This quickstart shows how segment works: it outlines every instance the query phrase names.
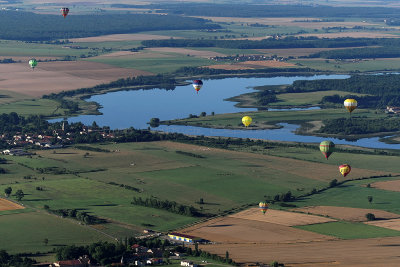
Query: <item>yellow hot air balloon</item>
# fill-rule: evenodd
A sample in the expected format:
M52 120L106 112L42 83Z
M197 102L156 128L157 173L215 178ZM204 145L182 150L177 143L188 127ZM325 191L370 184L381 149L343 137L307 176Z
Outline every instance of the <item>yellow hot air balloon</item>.
M246 128L247 127L252 123L252 118L248 116L244 116L242 119L242 122Z
M268 209L268 204L264 202L260 202L259 205L259 207L262 213L265 214Z
M343 164L339 166L339 170L341 174L345 177L349 174L351 170L351 166L347 164Z
M347 110L351 113L355 108L356 110L357 105L357 101L354 99L347 99L344 101L344 105Z

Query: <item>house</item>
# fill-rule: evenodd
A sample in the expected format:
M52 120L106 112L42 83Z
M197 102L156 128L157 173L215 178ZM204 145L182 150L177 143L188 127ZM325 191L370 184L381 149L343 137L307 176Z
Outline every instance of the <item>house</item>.
M58 267L85 267L85 265L79 260L67 260L63 261L59 261L52 264L51 266Z
M387 106L386 111L387 113L391 113L398 114L400 113L400 107Z
M188 267L198 267L198 265L193 263L193 262L188 260L184 260L182 261L181 262L181 266Z

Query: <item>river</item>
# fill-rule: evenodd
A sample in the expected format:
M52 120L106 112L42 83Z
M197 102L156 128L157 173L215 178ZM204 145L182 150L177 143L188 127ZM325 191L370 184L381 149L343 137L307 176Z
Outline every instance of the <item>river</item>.
M121 91L92 96L87 100L98 102L101 106L100 111L103 115L83 115L69 118L68 122L76 122L80 121L85 124L92 124L93 120L100 126L109 126L113 129L120 129L132 127L141 129L149 127L147 123L153 118L158 118L162 120L169 120L187 117L191 114L198 115L202 112L219 114L249 111L255 111L255 108L241 108L235 107L235 102L225 101L227 98L254 91L253 87L265 85L277 85L290 84L297 80L336 79L344 79L350 77L346 75L316 75L314 76L294 76L286 77L282 76L263 78L230 78L211 80L203 80L204 84L198 95L191 85L177 87L173 90L166 90L155 88L151 90L141 90ZM283 128L268 130L241 130L215 129L187 126L160 126L154 130L210 136L218 136L252 138L283 141L310 142L319 142L326 139L320 137L296 135L293 131L300 126L291 124L282 123ZM332 138L328 138L338 144L347 144L373 148L387 148L400 149L400 145L387 144L380 142L378 137L364 138L354 142Z

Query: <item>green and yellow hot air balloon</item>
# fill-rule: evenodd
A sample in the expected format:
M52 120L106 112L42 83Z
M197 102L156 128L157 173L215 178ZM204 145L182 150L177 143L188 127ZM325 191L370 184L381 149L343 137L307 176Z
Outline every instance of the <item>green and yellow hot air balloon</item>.
M327 160L328 160L329 156L334 152L335 144L333 142L329 141L322 141L320 144L320 150Z
M244 116L242 119L242 122L246 128L247 127L252 123L252 118L248 116Z
M32 69L34 69L37 65L37 60L34 58L33 58L29 60L29 64Z

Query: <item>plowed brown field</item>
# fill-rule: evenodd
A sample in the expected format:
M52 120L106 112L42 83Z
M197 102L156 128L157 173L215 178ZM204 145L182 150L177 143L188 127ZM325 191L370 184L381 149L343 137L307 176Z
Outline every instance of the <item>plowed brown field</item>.
M85 87L90 87L102 83L107 83L121 78L125 78L130 76L147 75L151 75L151 73L133 69L128 69L120 68L101 63L81 61L71 62L39 62L37 67L33 70L25 63L5 64L0 64L0 88L30 96L37 97L54 92L73 90Z
M0 198L0 211L13 210L22 209L26 208L24 207L6 199L2 198Z
M400 192L400 180L392 180L394 181L390 181L376 182L371 184L371 187L386 190Z

